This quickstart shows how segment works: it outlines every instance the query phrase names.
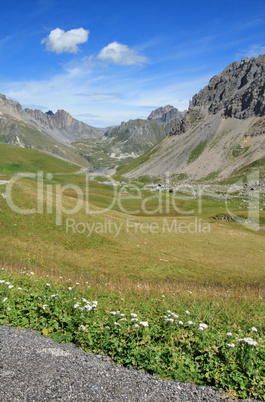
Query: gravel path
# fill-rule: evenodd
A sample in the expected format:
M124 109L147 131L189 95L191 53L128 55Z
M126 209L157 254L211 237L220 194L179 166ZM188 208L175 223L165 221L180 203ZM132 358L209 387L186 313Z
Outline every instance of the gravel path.
M127 401L150 401L209 402L228 401L220 392L216 392L209 387L197 387L191 384L179 383L160 379L140 371L127 369L121 366L117 367L113 361L105 356L88 354L70 344L63 344L55 342L51 338L45 337L32 330L20 330L6 326L0 326L1 353L0 368L0 401L6 402L31 401L98 401L102 402Z

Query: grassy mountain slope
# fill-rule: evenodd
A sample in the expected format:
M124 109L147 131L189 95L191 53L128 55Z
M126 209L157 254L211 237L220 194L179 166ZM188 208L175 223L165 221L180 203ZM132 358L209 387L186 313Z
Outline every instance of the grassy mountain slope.
M79 154L73 147L62 144L52 138L45 135L38 129L20 120L10 118L10 116L1 115L0 118L0 143L5 143L15 145L19 147L37 149L54 155L77 164L81 166L88 167L89 163L79 155Z
M198 124L195 128L190 129L187 133L175 136L169 136L153 149L134 161L124 169L123 173L130 177L135 177L144 175L157 176L167 172L170 175L178 175L195 180L201 179L209 177L223 179L229 177L245 167L263 159L265 155L265 135L253 135L254 130L257 125L261 126L265 128L265 119L255 117L249 118L243 121L236 119L223 119L219 112L214 118L210 117L203 122Z
M0 175L10 175L16 173L35 173L38 171L42 171L48 173L71 173L75 172L79 170L79 166L47 154L33 149L26 149L11 145L7 144L0 144Z

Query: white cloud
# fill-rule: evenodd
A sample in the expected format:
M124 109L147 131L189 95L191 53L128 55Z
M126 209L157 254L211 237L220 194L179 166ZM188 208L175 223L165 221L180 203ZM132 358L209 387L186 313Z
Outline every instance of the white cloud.
M98 58L104 61L111 61L116 64L122 65L126 65L141 64L147 62L147 58L139 54L133 49L131 49L126 45L121 44L115 41L105 47L101 50L98 56Z
M250 45L247 50L244 51L236 54L236 59L238 59L246 57L257 57L265 54L265 46L254 44L252 45Z
M82 28L77 29L73 29L65 32L65 31L59 28L55 28L57 29L52 30L48 36L41 41L41 44L46 44L46 50L59 54L64 52L71 53L78 53L79 49L78 45L84 43L88 40L89 31Z
M248 57L257 57L261 55L265 54L265 46L255 45L251 45L247 53Z

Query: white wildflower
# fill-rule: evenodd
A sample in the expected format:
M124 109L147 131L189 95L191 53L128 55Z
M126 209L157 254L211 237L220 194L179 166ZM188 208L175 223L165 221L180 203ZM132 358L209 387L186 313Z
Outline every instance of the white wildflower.
M208 325L203 323L200 323L199 326L204 329L208 328Z
M84 331L86 331L87 330L86 326L82 325L80 325L80 329Z
M235 344L233 343L229 344L227 344L229 347L234 348L235 346Z
M132 318L133 317L137 317L137 314L133 313L131 313Z
M10 288L10 289L14 287L13 285L9 285L8 288Z
M177 322L181 325L183 325L183 322L181 321Z
M0 280L0 283L4 283L6 281L4 280Z
M192 321L188 321L189 326L190 325L193 325L193 322Z
M170 322L173 323L174 321L174 319L172 318L166 318L165 320L166 322Z
M68 287L68 290L72 290L72 287Z
M115 322L114 321L114 325L121 327L121 325L119 323Z
M49 305L44 305L42 307L44 311L48 306Z
M22 290L22 288L20 287L18 287L17 290Z
M90 303L84 298L82 298L82 301L85 303Z
M190 312L188 310L184 312L187 314L190 315Z
M118 313L114 311L112 311L108 314L112 315L116 315Z
M147 326L149 325L147 321L140 321L139 324L145 327L149 327Z
M135 324L135 328L139 328L139 325L137 324Z
M229 332L228 331L227 336L232 336L232 334L233 333Z
M46 283L46 286L50 287L51 285L48 283Z
M9 282L5 282L6 285L9 285L11 283Z
M2 301L3 303L7 301L8 299L6 296Z
M243 341L252 346L257 346L258 344L258 342L254 341L252 338L248 337L244 338L239 339L239 341Z
M139 320L136 318L132 318L131 321L135 321L134 322Z
M76 309L77 308L81 305L80 304L78 301L77 303L75 303L73 307Z
M258 332L257 328L256 327L252 327L251 330L254 332Z
M125 314L120 314L120 316L125 317Z

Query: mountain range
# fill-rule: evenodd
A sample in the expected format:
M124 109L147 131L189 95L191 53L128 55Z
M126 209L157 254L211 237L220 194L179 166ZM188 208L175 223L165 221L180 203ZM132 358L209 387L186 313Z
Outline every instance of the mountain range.
M26 148L34 148L46 152L51 153L92 170L98 169L103 172L110 168L114 168L126 164L146 151L166 136L183 114L172 106L158 109L146 119L139 119L122 122L120 126L103 129L95 128L73 118L70 114L63 110L59 110L55 113L49 111L45 113L39 110L23 109L19 103L0 94L0 142L7 143Z
M222 180L252 167L263 166L265 161L265 55L254 58L247 58L229 65L219 74L213 77L203 89L193 96L187 111L181 112L169 105L156 109L145 119L130 120L119 125L104 129L95 128L77 120L64 110L43 112L39 110L23 109L19 103L8 98L4 95L0 95L0 142L7 143L26 148L33 148L56 155L86 168L90 171L109 172L113 173L118 169L120 175L129 177L170 175L182 180L197 180L208 179Z
M265 159L265 55L254 58L248 58L231 64L219 74L213 77L201 91L193 96L186 114L172 129L168 136L124 170L124 174L129 177L136 177L144 175L157 176L165 174L172 175L186 180L211 179L224 179L250 168L264 165Z

